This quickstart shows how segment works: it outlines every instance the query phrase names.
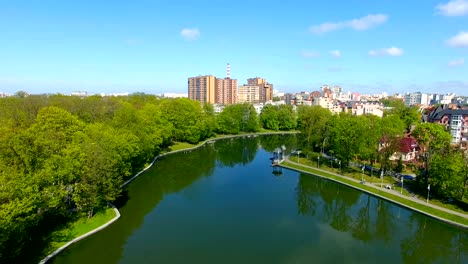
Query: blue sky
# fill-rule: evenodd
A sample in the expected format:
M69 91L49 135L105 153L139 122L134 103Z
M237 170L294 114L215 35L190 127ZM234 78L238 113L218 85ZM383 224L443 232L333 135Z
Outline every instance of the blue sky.
M231 63L231 78L237 78L240 84L245 83L247 78L258 76L265 78L283 92L314 91L323 84L342 85L344 90L364 93L427 92L468 94L468 0L368 0L286 1L272 0L228 1L188 0L154 1L102 1L0 0L0 92L12 93L23 90L33 93L68 93L78 90L85 90L91 93L132 92L159 93L170 92L187 93L187 77L208 74L223 78L226 74L226 63Z

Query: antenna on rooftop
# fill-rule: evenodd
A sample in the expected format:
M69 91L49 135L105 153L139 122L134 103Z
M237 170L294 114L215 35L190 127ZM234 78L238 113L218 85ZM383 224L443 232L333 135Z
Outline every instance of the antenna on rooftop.
M227 63L227 79L230 79L230 65L231 64Z

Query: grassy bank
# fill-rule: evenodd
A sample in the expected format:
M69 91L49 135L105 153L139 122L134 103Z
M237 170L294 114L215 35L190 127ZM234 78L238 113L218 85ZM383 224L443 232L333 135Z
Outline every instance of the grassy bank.
M87 216L78 217L61 228L53 232L48 239L49 239L49 242L43 253L44 256L48 255L70 241L98 227L106 223L115 217L116 215L112 208L106 208L97 212L92 218L88 219Z
M334 175L330 173L323 172L312 168L298 165L286 161L282 163L282 167L283 166L304 171L340 182L347 184L356 188L362 189L374 194L384 197L388 199L408 206L413 208L430 214L441 218L449 220L453 222L468 226L468 219L439 210L396 195L362 184L346 178Z

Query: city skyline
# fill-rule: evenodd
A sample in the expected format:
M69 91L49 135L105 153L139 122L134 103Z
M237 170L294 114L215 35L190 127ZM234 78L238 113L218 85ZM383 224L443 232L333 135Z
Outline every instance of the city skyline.
M468 79L466 62L468 58L468 0L386 1L357 0L353 1L329 1L318 3L270 1L258 0L227 3L215 1L180 2L176 1L136 1L129 3L114 1L68 3L52 1L16 1L0 3L0 8L4 11L0 19L3 41L0 45L0 92L12 93L23 90L33 93L68 93L85 90L92 94L96 93L141 92L157 94L187 92L187 77L202 75L226 76L225 65L231 63L231 77L242 81L257 75L267 79L283 92L315 91L323 84L340 85L347 91L372 94L385 92L389 94L415 92L468 94Z

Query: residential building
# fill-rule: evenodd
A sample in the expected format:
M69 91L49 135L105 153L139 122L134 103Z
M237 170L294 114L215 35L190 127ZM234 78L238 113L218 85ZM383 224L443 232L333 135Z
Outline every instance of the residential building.
M463 109L453 105L451 109L448 105L440 105L427 116L427 121L433 123L438 123L444 125L450 133L452 137L452 144L461 144L466 145L468 142L468 109Z
M294 95L291 93L286 93L284 96L284 100L286 104L291 105L291 104L294 105Z
M71 96L75 96L84 97L88 96L88 95L87 91L73 91L71 94Z
M260 102L264 103L273 99L273 84L268 83L265 79L257 77L253 78L251 78L247 79L247 85L259 86L259 92Z
M419 147L416 140L412 137L405 137L400 140L400 147L399 152L394 153L390 158L390 160L398 160L401 158L403 162L409 162L414 160L417 159L418 155Z
M430 95L425 93L417 92L415 93L409 93L405 94L404 101L406 106L419 105L427 105L431 103L431 100L434 98Z
M216 78L211 75L192 77L188 78L188 98L199 101L203 103L215 104L215 96Z
M238 87L238 103L245 103L245 102L254 104L255 103L259 103L260 101L260 87L255 85L244 85Z
M221 78L216 78L215 92L215 103L220 104L228 105L237 103L238 85L238 83L236 79L232 79L228 77L227 78L219 79Z
M188 94L184 93L163 93L163 95L162 96L166 98L187 98L188 96Z
M375 115L381 117L383 117L383 109L382 111L383 106L379 103L371 102L367 103L360 102L352 104L352 114L357 116L361 115L370 114Z

